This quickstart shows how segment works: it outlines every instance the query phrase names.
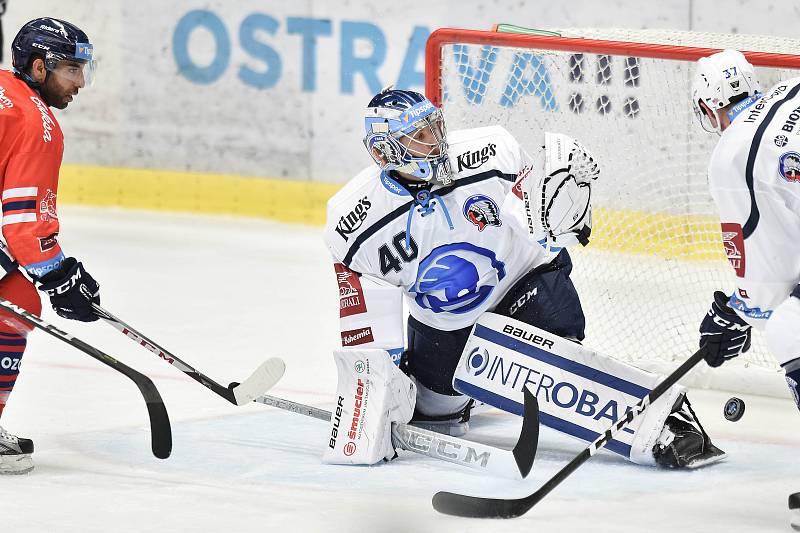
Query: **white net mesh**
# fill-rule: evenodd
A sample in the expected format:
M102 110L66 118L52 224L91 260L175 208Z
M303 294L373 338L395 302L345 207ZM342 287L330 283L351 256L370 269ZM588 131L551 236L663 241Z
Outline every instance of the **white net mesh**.
M573 276L587 315L587 346L651 370L666 372L697 349L699 323L710 304L714 290L733 291L733 276L723 253L717 214L707 188L706 172L708 159L718 138L703 131L690 109L692 62L649 58L644 51L625 56L457 43L442 47L440 67L427 76L440 76L442 103L449 130L499 123L508 129L530 153L543 140L542 131L566 133L585 145L599 160L603 173L593 189L594 228L589 247L572 251L575 267ZM610 30L564 30L565 35L627 41L800 54L800 41L736 35L697 34L685 32ZM694 384L779 395L786 393L776 363L768 353L760 333L755 332L753 349L740 360L712 373L706 367L695 374ZM798 75L798 71L756 68L763 86L768 88L779 79Z

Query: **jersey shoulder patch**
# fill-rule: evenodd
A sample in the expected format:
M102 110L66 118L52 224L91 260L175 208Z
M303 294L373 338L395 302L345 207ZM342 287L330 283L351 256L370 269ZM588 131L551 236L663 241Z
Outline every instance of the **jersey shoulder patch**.
M469 175L495 169L505 173L516 174L518 170L518 163L519 145L515 138L502 126L489 126L464 130L458 130L448 134L449 151L453 172L458 175Z
M348 249L360 232L368 226L371 218L378 219L378 215L373 208L380 185L380 170L375 166L366 169L352 179L327 202L327 214L324 235L324 239L334 258L338 261L343 261Z

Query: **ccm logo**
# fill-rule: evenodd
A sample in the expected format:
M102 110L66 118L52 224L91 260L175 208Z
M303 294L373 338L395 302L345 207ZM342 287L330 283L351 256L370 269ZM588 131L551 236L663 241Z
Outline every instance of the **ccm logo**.
M139 343L139 344L166 361L171 364L174 364L174 359L168 356L161 350L148 341L144 339L140 336L126 328L123 328L122 332L127 336L132 339Z
M486 467L491 456L490 452L487 451L479 454L475 449L470 446L455 442L448 441L443 437L434 437L421 433L416 432L413 428L405 427L405 444L409 450L415 450L430 456L435 457L442 458L451 462L458 462L467 465L474 463L479 464L482 469Z

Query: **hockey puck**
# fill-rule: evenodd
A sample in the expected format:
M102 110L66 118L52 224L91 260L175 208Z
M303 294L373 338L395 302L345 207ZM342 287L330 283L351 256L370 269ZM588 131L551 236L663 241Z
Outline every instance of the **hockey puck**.
M744 414L745 410L745 405L744 401L735 397L731 397L726 403L724 409L724 416L727 420L735 422L741 419Z
M800 493L794 493L789 496L788 503L791 515L790 518L790 524L793 529L800 532Z

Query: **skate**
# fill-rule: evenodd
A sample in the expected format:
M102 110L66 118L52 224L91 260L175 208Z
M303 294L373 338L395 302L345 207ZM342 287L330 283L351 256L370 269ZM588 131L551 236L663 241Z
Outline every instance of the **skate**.
M670 468L687 468L694 469L720 461L726 457L726 453L714 445L698 420L685 395L681 395L671 413L667 418L661 434L652 452L658 465Z
M4 475L25 474L33 470L34 466L31 456L34 450L33 442L29 439L18 437L9 433L0 426L0 475Z

